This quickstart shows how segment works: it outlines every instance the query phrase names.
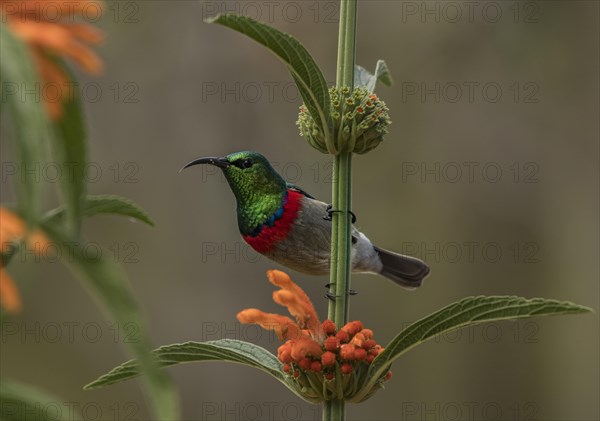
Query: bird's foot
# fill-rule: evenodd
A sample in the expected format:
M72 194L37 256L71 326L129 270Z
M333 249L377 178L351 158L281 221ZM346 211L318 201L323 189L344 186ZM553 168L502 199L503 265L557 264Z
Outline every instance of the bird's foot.
M329 283L325 284L325 289L326 287L327 291L324 296L327 299L331 301L335 301L336 295L330 291L329 290L332 284L333 283Z
M329 204L326 209L327 215L322 218L325 220L332 220L332 214L336 212L344 212L340 210L334 210L332 204ZM352 224L354 224L355 223L357 219L355 215L352 211L348 211L352 218Z
M331 288L332 283L329 283L324 286L329 290L326 292L325 296L328 300L335 301L335 299L340 297L340 295L337 295L329 291L330 286ZM358 294L358 291L351 289L346 292L346 295L353 296Z

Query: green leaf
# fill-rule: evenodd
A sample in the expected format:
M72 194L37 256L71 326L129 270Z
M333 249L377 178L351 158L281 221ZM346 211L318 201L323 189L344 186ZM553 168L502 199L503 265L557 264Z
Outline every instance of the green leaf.
M99 214L115 214L130 217L143 222L154 227L154 223L147 213L138 205L134 202L126 198L115 195L89 195L84 198L82 206L82 215L87 216L93 216ZM65 215L65 207L61 207L46 213L45 220L55 223Z
M73 408L68 408L64 405L62 400L37 388L0 377L0 420L7 421L44 421L49 420L56 421L66 419L78 419L79 416Z
M2 267L6 267L14 256L16 255L20 248L20 243L16 242L9 242L11 243L6 243L2 245L2 249L0 253L0 263Z
M65 206L65 223L66 233L72 237L78 237L80 228L82 207L82 201L86 191L86 184L84 176L87 155L86 138L86 132L82 107L79 96L75 89L63 105L63 116L55 123L54 150L56 154L56 160L61 164L62 176L59 181ZM54 59L55 64L62 68L64 73L70 75L69 71L60 60Z
M327 132L330 104L329 91L324 77L320 69L310 54L302 44L290 35L247 17L231 14L223 14L205 20L209 23L217 23L235 30L244 34L266 47L286 63L298 88L304 103L316 123L320 122L323 130Z
M591 309L574 303L540 298L527 299L522 297L508 296L480 296L476 297L468 297L445 307L438 311L412 324L399 333L373 361L369 370L369 381L352 401L360 402L362 399L389 369L392 363L407 351L438 334L464 327L485 322L525 318L534 316L583 313L592 311Z
M40 175L41 167L44 163L44 154L46 141L49 131L49 124L45 110L39 96L40 91L37 78L26 46L11 34L6 25L5 15L1 13L0 32L0 72L2 103L2 116L6 118L5 110L9 112L11 127L14 132L19 158L17 165L18 181L15 185L19 200L19 208L27 223L31 226L37 223L41 214L42 181ZM5 119L1 124L7 124Z
M87 196L84 203L83 215L88 216L92 216L98 214L116 214L133 218L141 221L153 227L154 223L147 213L138 205L134 202L126 198L115 195L97 195L95 196Z
M247 365L261 369L279 380L284 379L280 369L280 364L276 357L265 349L254 344L237 340L223 339L204 343L194 342L164 346L152 351L159 362L160 366L165 367L183 363L219 360L233 362ZM137 360L131 360L113 369L85 387L87 389L97 388L113 384L140 375L139 366Z
M176 394L169 378L166 373L159 368L152 357L150 339L139 308L129 287L127 277L123 270L109 258L105 258L110 254L104 252L99 256L90 256L86 251L85 246L76 241L72 241L58 230L57 224L50 221L42 224L42 228L56 247L60 249L60 255L65 257L66 262L104 306L110 315L119 325L125 335L129 333L124 330L126 326L135 326L138 334L127 343L140 363L140 367L145 374L144 384L157 419L166 420L173 420L178 419L178 412Z
M275 356L265 349L252 343L236 340L222 339L203 343L195 342L188 342L181 344L174 344L161 347L152 352L161 367L166 367L186 363L210 361L224 361L237 363L257 368L273 377L282 383L299 397L306 399L294 386L286 381L281 369L281 364ZM136 360L131 360L113 369L108 373L103 375L85 387L87 389L99 388L139 376L140 372L139 365Z
M377 81L381 81L385 85L389 87L393 85L393 80L386 64L384 60L378 60L376 65L375 74L372 74L364 68L358 65L355 66L355 80L354 82L355 86L364 86L371 92L375 91Z

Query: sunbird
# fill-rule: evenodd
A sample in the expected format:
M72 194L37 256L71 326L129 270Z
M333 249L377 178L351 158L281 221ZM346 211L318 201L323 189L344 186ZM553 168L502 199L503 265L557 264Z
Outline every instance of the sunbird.
M334 211L330 205L318 200L296 185L286 182L275 170L266 158L258 152L248 151L240 151L221 157L205 157L194 160L185 165L182 169L201 164L208 164L216 166L221 169L237 201L237 218L239 230L242 237L255 251L284 266L309 275L326 275L330 272L331 235L332 225L331 216ZM352 226L352 234L351 267L353 272L379 274L408 289L418 288L430 271L429 267L421 260L382 249L376 246L359 230Z

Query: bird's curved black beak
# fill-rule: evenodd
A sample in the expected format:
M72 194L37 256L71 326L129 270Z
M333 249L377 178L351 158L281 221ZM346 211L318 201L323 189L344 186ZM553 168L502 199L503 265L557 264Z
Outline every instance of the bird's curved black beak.
M196 165L203 164L207 164L214 165L220 168L226 168L231 164L226 157L205 157L203 158L199 158L190 162L180 169L179 173L180 172L189 167Z

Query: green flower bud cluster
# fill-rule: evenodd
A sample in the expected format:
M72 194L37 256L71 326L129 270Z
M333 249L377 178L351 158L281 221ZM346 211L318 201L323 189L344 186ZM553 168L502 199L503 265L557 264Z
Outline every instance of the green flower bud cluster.
M320 122L316 122L304 104L300 108L297 124L300 130L300 135L305 138L315 148L323 153L336 154L343 151L350 151L354 153L363 154L378 146L388 131L387 127L391 122L386 104L373 93L364 87L357 87L351 92L348 87L332 87L329 91L331 105L330 110L329 123L332 128L324 130Z

